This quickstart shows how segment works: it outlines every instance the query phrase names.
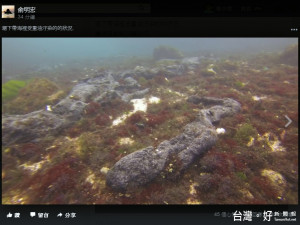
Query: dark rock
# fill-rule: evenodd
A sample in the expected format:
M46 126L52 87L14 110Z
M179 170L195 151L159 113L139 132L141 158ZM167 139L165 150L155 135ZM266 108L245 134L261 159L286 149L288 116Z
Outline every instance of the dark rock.
M79 83L81 84L77 84L72 90L69 96L69 98L82 101L83 102L87 101L90 97L97 93L98 90L96 85L85 83Z
M132 88L136 88L140 87L140 86L136 80L131 77L128 77L124 79L125 82L127 87Z
M167 65L162 64L157 67L151 68L147 68L142 66L138 66L131 72L137 76L139 76L143 77L147 79L151 79L156 76L160 74L164 74L166 76L170 77L174 76L178 76L183 75L183 74L186 70L186 66L182 65L184 64L178 63L180 64L175 64L171 65L165 64Z
M132 70L127 70L116 75L120 78L127 78L131 77L135 75L139 77L143 77L147 79L151 79L156 76L160 74L164 74L164 75L169 77L182 75L188 70L192 70L196 69L199 65L199 58L197 57L193 57L189 58L185 58L181 60L167 59L162 59L158 61L157 60L157 65L154 67L150 68L143 66L137 66Z
M140 85L136 80L131 77L128 77L124 79L123 80L119 86L114 89L120 93L120 96L122 96L122 93L131 92L137 91L140 87Z
M192 129L198 133L198 132L201 134L195 135L195 133L192 141L187 143L189 145L177 155L182 165L182 169L186 169L192 162L205 153L214 145L217 140L217 135L215 129L212 129L206 128L202 125L196 122L190 124L185 128L188 129Z
M66 119L75 120L79 120L83 111L87 104L81 101L70 99L66 98L61 101L56 105L53 108L53 112L60 115L65 117Z
M210 124L220 121L220 119L227 116L231 116L240 110L240 104L236 101L230 98L220 99L212 97L206 97L190 96L187 101L196 104L202 103L204 105L215 105L208 109L204 109L199 111L198 117L198 121L202 121L205 125Z
M240 110L240 104L232 99L200 98L194 95L193 101L198 103L203 102L206 104L219 104L207 109L200 110L198 117L195 121L185 126L183 133L168 141L163 141L155 150L152 146L138 151L128 155L123 158L114 165L107 175L107 184L117 191L125 191L129 188L137 187L146 184L158 176L163 170L172 157L176 156L180 166L177 166L175 173L180 173L190 166L193 162L207 152L217 141L217 135L215 128L212 124L218 121L223 117L232 115Z
M130 188L138 187L147 183L154 179L165 167L166 163L170 160L170 156L177 155L182 165L179 172L185 169L199 156L207 151L215 143L217 139L215 131L213 129L209 130L205 129L203 132L203 125L197 122L186 125L184 133L174 138L170 141L163 141L155 150L152 146L133 153L126 156L116 163L112 169L107 173L107 184L117 191L124 191Z
M159 72L159 70L157 69L151 69L141 66L136 66L132 72L134 74L137 76L147 78L145 79L150 79L157 75Z
M142 185L148 182L156 177L160 172L163 168L165 163L165 159L160 158L159 154L156 154L153 147L149 147L139 151L135 152L124 157L119 161L115 165L113 170L108 171L107 176L107 185L111 186L114 189L120 191L124 191L127 189L134 188ZM144 163L137 163L137 161L141 161Z
M190 96L187 100L187 101L192 103L197 104L201 103L207 106L208 105L224 104L223 103L224 99L220 99L212 97L204 97L194 96Z
M36 111L23 115L8 115L2 116L2 140L3 145L8 145L21 142L26 142L52 135L56 135L63 129L69 126L73 123L81 119L84 110L90 101L102 103L103 101L107 102L116 98L120 98L124 101L128 102L133 98L143 97L150 89L138 90L139 85L133 78L129 77L125 79L125 84L126 88L122 91L117 89L120 85L114 78L112 73L103 71L103 72L95 75L94 77L83 80L73 88L67 97L63 99L55 105L51 107L50 111L42 110ZM130 93L125 93L124 90L134 90Z
M185 67L183 65L179 64L180 65L172 65L164 67L161 71L168 76L178 76L182 75L185 71Z
M124 93L121 98L124 102L128 102L132 99L136 98L140 98L144 96L149 92L149 88L145 88L147 89L137 91L133 93Z
M170 46L164 46L163 45L156 47L153 51L153 58L154 60L167 59L179 59L183 58L183 54L177 49Z
M94 101L97 102L105 103L106 102L117 98L121 98L122 94L122 92L113 90L110 90L106 91L100 94L99 96L95 97Z
M201 98L197 96L192 96L188 97L187 101L194 104L199 104L201 102Z
M133 73L134 75L133 70L126 70L124 71L123 71L116 73L116 79L124 79L128 77L132 77Z
M68 126L68 122L61 116L58 115L51 112L41 110L37 111L27 114L23 115L18 115L6 116L2 117L2 142L3 146L19 142L26 142L38 138L44 137L52 133L57 133L67 126Z

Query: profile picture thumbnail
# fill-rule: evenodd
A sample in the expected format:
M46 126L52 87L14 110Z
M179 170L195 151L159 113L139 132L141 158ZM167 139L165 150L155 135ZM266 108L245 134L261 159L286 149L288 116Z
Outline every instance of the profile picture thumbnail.
M2 5L2 18L15 18L15 6L13 5Z

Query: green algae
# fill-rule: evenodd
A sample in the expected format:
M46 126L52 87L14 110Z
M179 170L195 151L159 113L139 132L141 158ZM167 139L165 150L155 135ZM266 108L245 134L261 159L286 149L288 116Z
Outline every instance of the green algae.
M20 80L10 80L2 85L2 101L7 101L12 99L16 97L21 89L26 86L27 82Z
M236 81L235 84L235 86L239 88L243 88L245 85L246 84L240 81Z
M253 136L257 134L257 132L255 128L249 123L244 123L238 128L234 138L241 144L247 144L250 140L251 136Z
M94 140L90 137L93 137L88 133L82 133L78 139L78 154L80 158L84 159L88 159L91 155L97 148L97 147L93 141L91 140Z
M148 81L143 77L138 77L138 83L143 86L147 84Z
M57 93L59 89L57 85L49 80L45 78L37 78L32 80L27 83L23 81L19 82L14 82L7 84L5 89L6 95L5 93L5 98L15 96L12 100L3 105L3 111L7 113L14 114L23 114L31 112L43 108L48 104L53 104L53 94ZM22 89L22 85L24 85Z
M245 173L243 172L236 172L236 176L242 180L244 181L247 180L247 177Z

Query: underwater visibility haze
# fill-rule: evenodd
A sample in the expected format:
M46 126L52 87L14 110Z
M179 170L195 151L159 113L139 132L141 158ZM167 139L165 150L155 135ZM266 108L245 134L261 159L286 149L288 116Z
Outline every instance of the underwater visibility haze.
M298 38L2 38L2 204L298 204Z

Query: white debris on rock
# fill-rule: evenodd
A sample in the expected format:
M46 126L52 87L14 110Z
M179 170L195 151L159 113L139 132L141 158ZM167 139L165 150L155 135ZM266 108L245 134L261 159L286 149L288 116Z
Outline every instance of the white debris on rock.
M51 105L46 105L46 110L48 111L52 111Z
M157 97L153 96L149 98L147 102L146 98L138 99L133 99L129 102L132 102L134 107L133 111L132 111L128 113L128 112L117 118L112 122L112 126L114 126L118 125L124 121L125 119L133 114L138 111L142 111L145 112L147 111L148 103L154 103L156 104L160 102L160 99Z
M223 134L227 131L223 128L217 128L216 130L217 134Z
M123 122L128 116L127 114L123 114L123 115L117 118L112 122L112 126L115 126Z
M143 99L133 99L129 102L132 102L134 107L134 110L128 113L128 112L117 118L112 122L112 126L114 126L118 125L123 122L126 118L130 116L134 113L138 111L141 111L146 112L147 110L147 103L145 98L141 98Z
M266 96L258 97L260 96L252 96L252 100L256 101L260 101L267 98Z
M149 98L149 103L156 103L154 104L160 103L160 98L152 96L152 97Z
M147 110L147 102L145 98L141 98L143 99L133 99L129 102L132 102L134 107L133 113L134 112L141 111L146 112Z

